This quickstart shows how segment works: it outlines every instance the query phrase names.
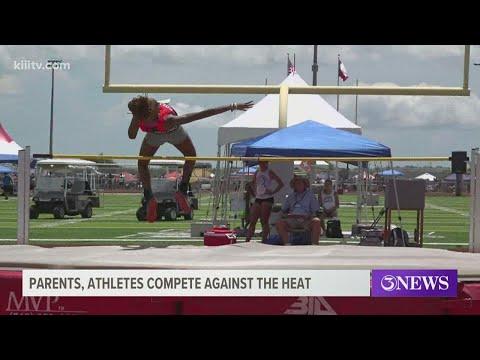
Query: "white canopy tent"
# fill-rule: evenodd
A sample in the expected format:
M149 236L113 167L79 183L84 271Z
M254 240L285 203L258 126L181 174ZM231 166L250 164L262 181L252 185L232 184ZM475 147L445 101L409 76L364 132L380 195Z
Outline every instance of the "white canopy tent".
M218 145L220 146L263 135L279 128L279 95L271 94L266 96L257 103L250 109L233 120L219 128L218 135ZM300 123L306 120L313 120L325 125L359 134L361 134L361 128L346 118L327 102L319 95L288 95L287 127ZM292 86L309 86L296 72L288 76L281 84Z
M436 179L437 178L433 175L429 173L425 173L423 174L418 176L414 179L420 179L428 181L435 181Z
M8 133L0 122L0 161L4 160L5 161L16 161L18 157L18 151L22 149L22 147L18 145Z

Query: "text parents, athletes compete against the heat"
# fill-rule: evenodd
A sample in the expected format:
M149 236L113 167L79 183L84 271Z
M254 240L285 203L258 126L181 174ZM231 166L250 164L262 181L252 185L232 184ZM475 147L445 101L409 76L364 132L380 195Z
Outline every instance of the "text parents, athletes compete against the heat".
M276 278L266 278L240 277L220 278L218 277L206 278L203 284L201 277L149 277L145 279L141 277L105 277L93 277L89 279L87 285L82 285L82 280L78 277L70 277L66 278L56 277L30 278L30 288L43 289L85 289L107 289L118 290L141 289L145 287L149 289L248 289L253 287L253 282L256 281L259 288L297 288L301 289L308 288L310 284L311 278L297 278L293 277L289 278L283 278L281 282Z

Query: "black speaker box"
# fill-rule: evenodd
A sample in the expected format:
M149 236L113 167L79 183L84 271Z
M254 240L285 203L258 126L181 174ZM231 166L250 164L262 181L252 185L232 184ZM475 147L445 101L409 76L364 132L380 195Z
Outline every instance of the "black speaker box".
M465 174L467 170L467 160L468 162L467 152L461 151L454 151L453 153L452 151L451 162L451 169L452 173L459 174Z

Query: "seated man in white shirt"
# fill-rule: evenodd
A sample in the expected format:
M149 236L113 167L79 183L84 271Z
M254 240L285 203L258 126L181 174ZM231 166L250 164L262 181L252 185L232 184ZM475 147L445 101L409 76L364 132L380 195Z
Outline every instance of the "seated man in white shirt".
M324 187L319 196L319 203L323 210L321 217L320 216L321 222L321 226L324 233L326 231L325 226L325 218L334 218L338 217L337 210L339 207L339 198L337 192L333 190L332 180L328 179L324 182Z
M318 245L321 232L320 219L316 215L320 208L318 200L313 192L309 188L309 182L305 177L295 176L292 180L290 184L294 191L288 195L282 206L282 219L276 223L276 228L284 245L288 244L289 232L295 229L302 229L311 232L311 240L312 244Z

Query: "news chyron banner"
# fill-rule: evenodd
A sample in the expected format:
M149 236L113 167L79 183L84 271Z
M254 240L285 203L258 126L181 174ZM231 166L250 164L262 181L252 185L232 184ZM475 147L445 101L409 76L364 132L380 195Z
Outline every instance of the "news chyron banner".
M277 296L344 296L367 297L371 294L371 270L365 270L180 270L55 270L23 270L22 283L23 296L120 296L166 296L170 297L183 296L220 296L233 297L256 296L266 297Z

